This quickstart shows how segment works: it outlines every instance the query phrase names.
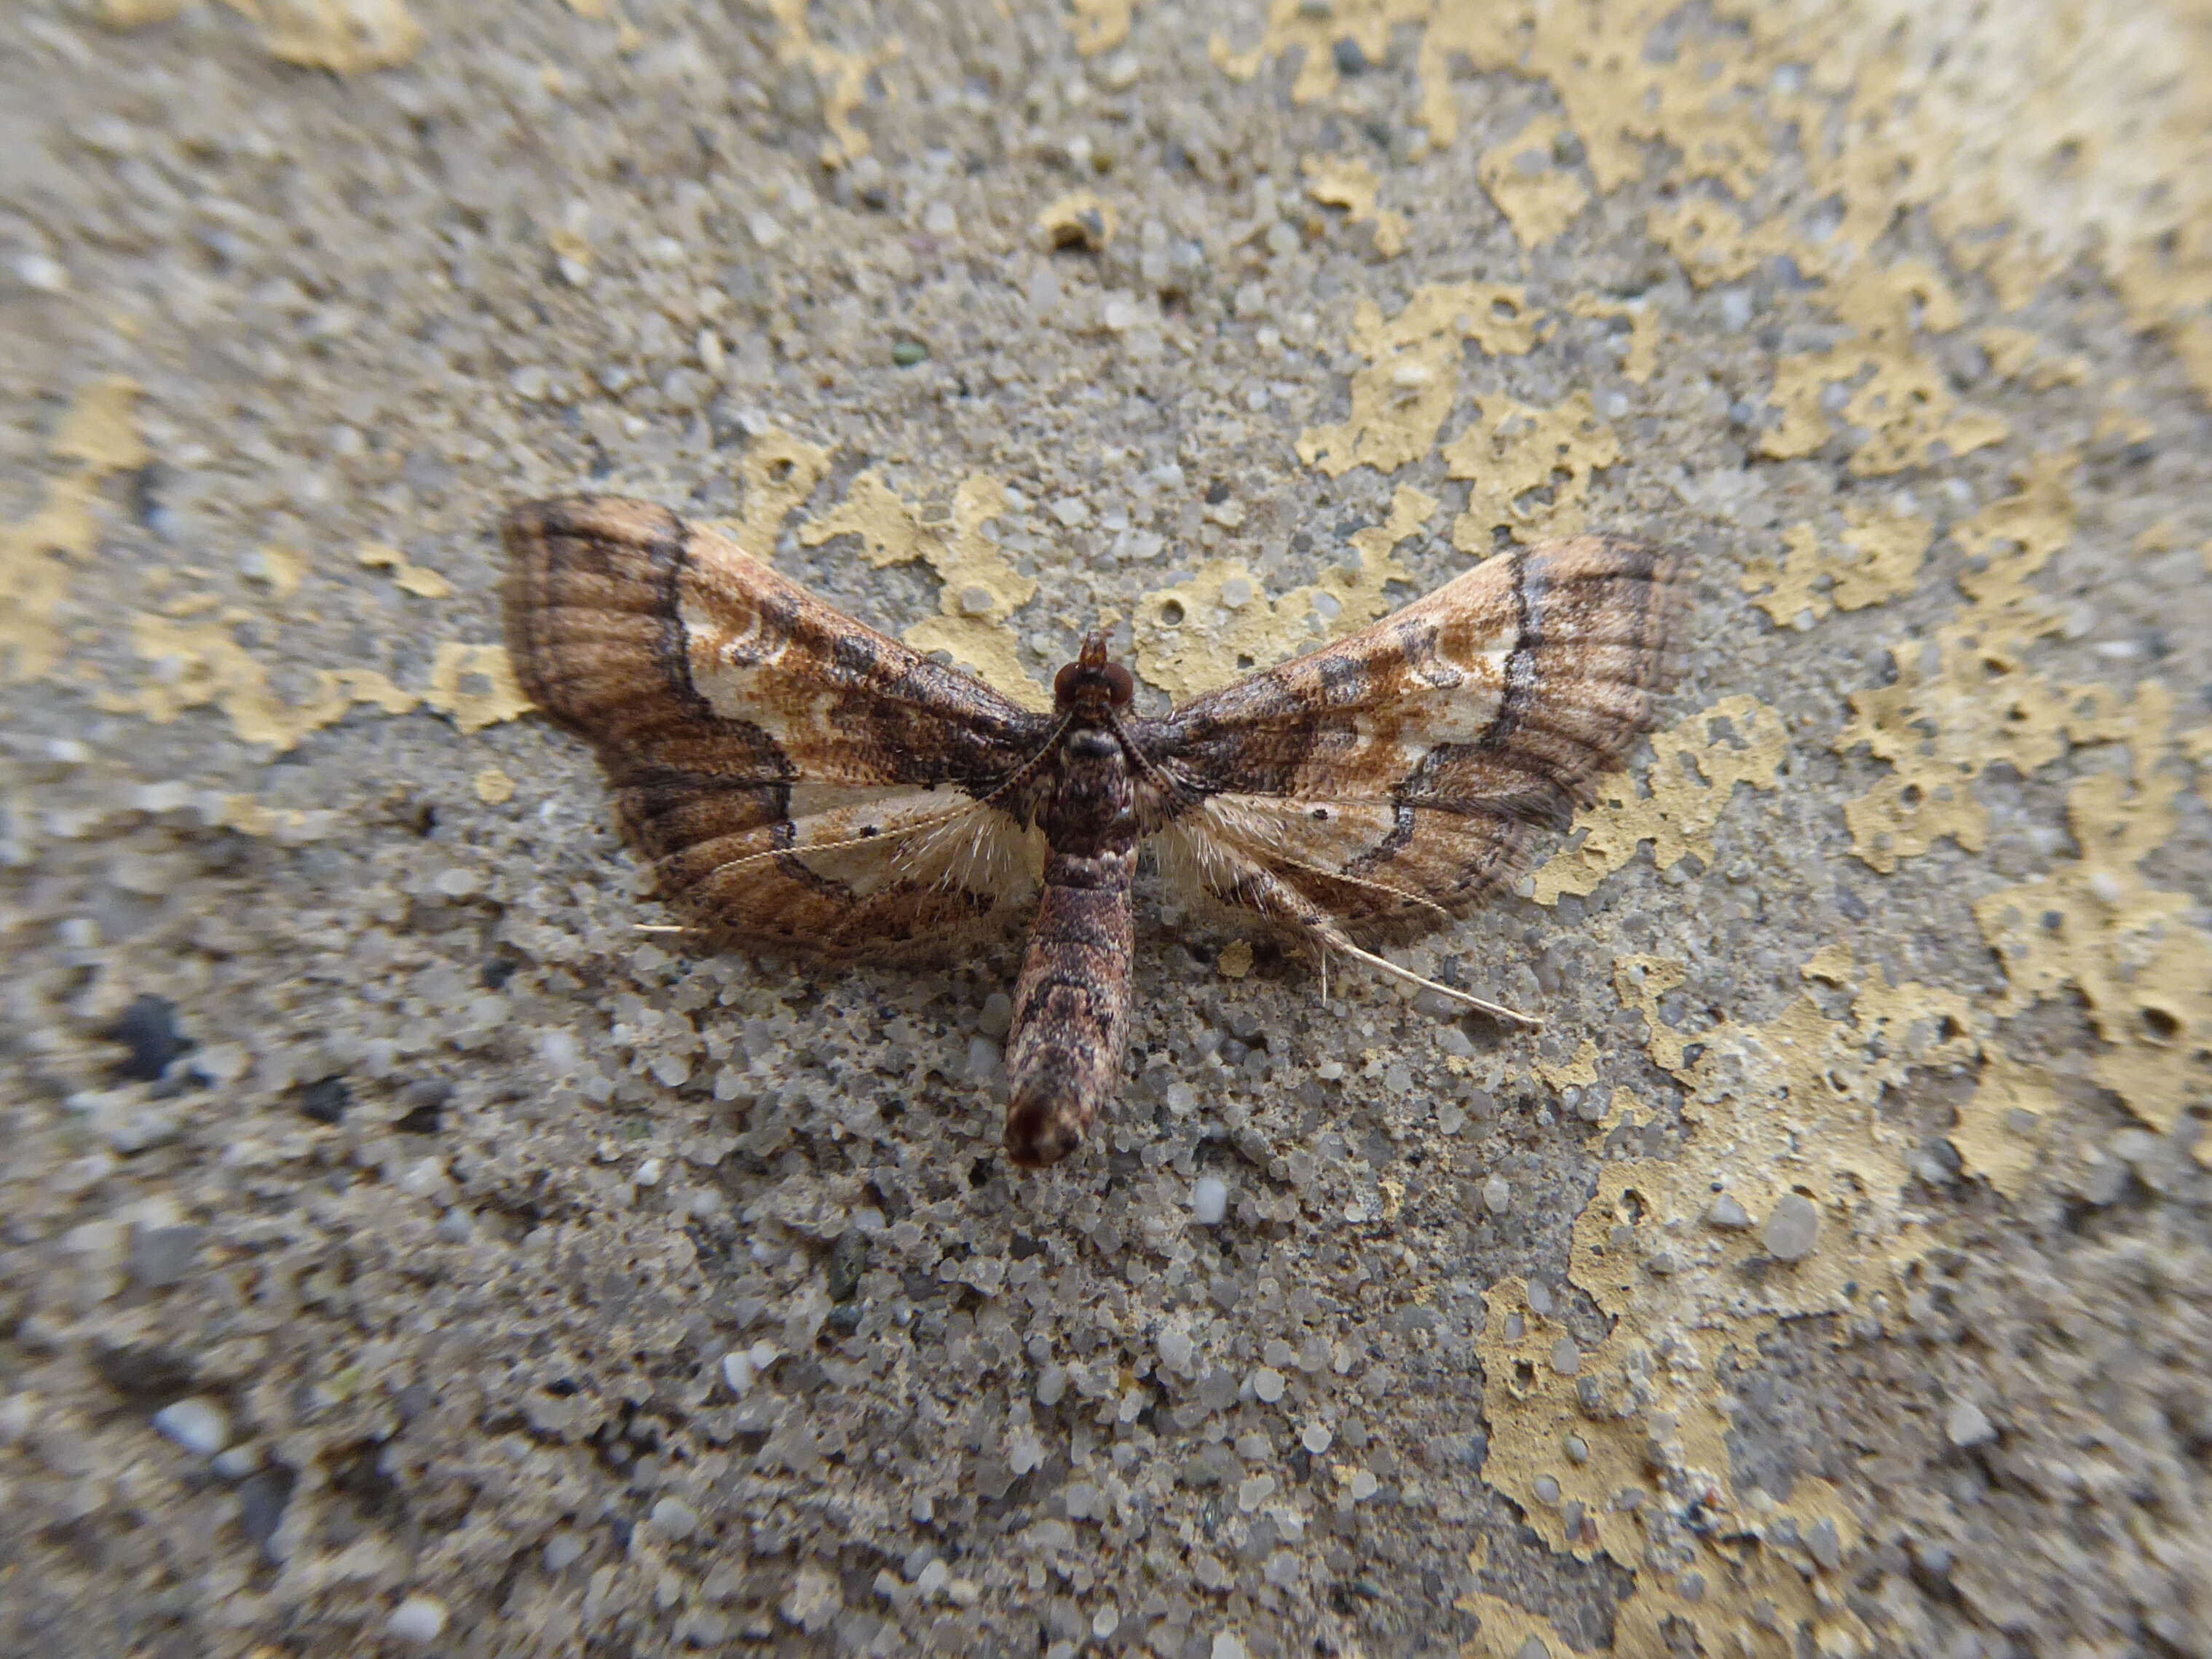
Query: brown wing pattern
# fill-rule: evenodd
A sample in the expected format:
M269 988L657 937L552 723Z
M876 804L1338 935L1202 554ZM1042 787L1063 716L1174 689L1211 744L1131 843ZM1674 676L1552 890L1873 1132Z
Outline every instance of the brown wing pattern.
M719 534L645 502L580 496L520 506L506 520L507 644L523 687L536 703L592 743L616 789L626 831L659 871L665 890L718 931L749 943L797 944L836 954L879 951L1000 914L1030 886L1039 858L1018 788L982 804L1022 775L1044 746L1053 723L817 600Z
M1672 672L1689 595L1684 560L1626 538L1592 535L1497 556L1423 599L1346 639L1212 693L1134 732L1158 769L1152 808L1170 864L1181 864L1212 897L1279 917L1310 905L1348 924L1409 922L1463 912L1520 867L1533 826L1561 824L1589 796L1593 780L1652 724L1656 698Z

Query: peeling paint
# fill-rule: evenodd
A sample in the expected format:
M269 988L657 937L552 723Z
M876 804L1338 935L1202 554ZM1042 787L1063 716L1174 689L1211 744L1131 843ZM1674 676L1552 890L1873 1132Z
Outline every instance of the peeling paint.
M933 522L871 471L855 477L842 504L802 526L798 536L804 545L817 546L841 534L857 534L870 563L878 568L918 560L929 565L941 580L939 613L905 629L904 641L924 653L942 652L1028 708L1050 708L1051 692L1027 672L1006 622L1036 594L1036 581L1021 575L983 532L983 525L1009 512L1003 484L978 474L963 480L957 488L949 520Z
M1494 356L1525 355L1535 346L1540 313L1530 307L1523 288L1511 284L1471 283L1422 287L1395 317L1386 320L1373 300L1360 300L1348 345L1370 363L1352 376L1350 416L1338 425L1308 428L1297 441L1301 460L1334 478L1362 464L1390 473L1430 452L1456 398L1461 343L1470 340Z
M2060 1103L2053 1076L2041 1067L2021 1064L1999 1053L1989 1057L1972 1097L1960 1108L1958 1121L1948 1136L1966 1174L1984 1179L2008 1200L2018 1196L2027 1186Z
M434 599L450 597L453 591L451 582L434 571L411 564L400 550L381 543L365 543L356 552L357 563L366 568L388 569L396 586L410 594Z
M1886 513L1861 502L1850 502L1843 508L1844 556L1823 551L1820 531L1810 522L1790 526L1783 532L1787 554L1779 564L1763 554L1748 560L1740 586L1778 625L1805 630L1838 610L1857 610L1905 596L1917 587L1919 572L1934 538L1934 523L1920 514Z
M1441 451L1450 477L1471 481L1468 508L1454 523L1451 539L1462 551L1486 555L1495 547L1494 531L1507 530L1521 541L1573 534L1585 527L1588 499L1595 471L1619 463L1623 453L1612 428L1598 416L1587 394L1577 392L1553 408L1533 407L1501 394L1477 398L1477 412L1463 431Z
M1371 223L1376 252L1384 258L1394 258L1406 250L1408 227L1402 214L1379 206L1381 179L1361 158L1309 155L1301 161L1310 198L1319 204L1346 210L1350 224Z
M1033 228L1053 247L1079 246L1093 252L1102 251L1111 240L1119 225L1119 213L1094 191L1085 187L1062 196L1038 214Z
M808 0L753 0L754 9L773 19L781 31L775 51L779 64L802 66L812 76L820 89L823 121L830 133L818 148L818 159L825 167L842 167L869 152L872 142L851 118L866 101L868 79L876 70L903 53L903 43L894 36L870 52L843 50L822 44L815 39L808 15Z
M264 22L265 48L280 61L347 76L404 65L416 57L427 40L424 30L398 0L257 0Z
M71 565L90 557L99 537L97 504L102 486L113 474L143 466L149 457L134 418L139 388L134 381L118 377L92 382L81 391L58 423L49 445L49 455L66 469L48 483L42 505L27 519L0 528L0 584L11 601L0 612L0 674L16 684L45 678L66 655L66 639L58 623L69 596Z
M1330 568L1316 580L1269 600L1257 577L1238 561L1225 561L1210 566L1187 583L1147 593L1139 599L1133 622L1138 674L1180 702L1313 647L1387 613L1395 605L1387 589L1394 583L1412 584L1415 574L1393 556L1396 544L1421 531L1440 503L1411 486L1397 489L1387 523L1359 531L1350 538L1359 562Z
M1559 155L1571 136L1557 118L1544 115L1530 122L1516 137L1486 152L1478 167L1484 187L1525 247L1534 250L1555 240L1592 198L1589 188Z
M2040 457L2024 471L2018 489L1954 529L1954 537L1980 567L1961 574L1960 585L1973 603L1925 644L1892 647L1895 683L1850 693L1852 717L1833 742L1839 753L1863 745L1893 770L1844 809L1856 856L1885 875L1948 836L1967 851L1980 851L1986 838L1986 812L1972 786L1989 765L2004 760L2026 776L2061 755L2067 742L2106 741L2112 733L2111 694L2101 687L2065 687L2027 669L2024 655L2037 639L2058 631L2059 612L2026 584L2071 536L2074 507L2066 481L2075 467L2072 453Z
M1965 997L1921 984L1887 985L1864 976L1847 951L1829 948L1804 969L1847 1004L1840 1018L1806 994L1771 1022L1674 1023L1664 1001L1687 982L1684 963L1641 956L1618 963L1615 981L1625 1003L1644 1015L1651 1059L1684 1085L1688 1144L1669 1160L1623 1159L1600 1166L1597 1192L1576 1222L1569 1276L1613 1322L1603 1340L1586 1350L1532 1307L1526 1282L1510 1278L1491 1287L1480 1348L1492 1428L1486 1479L1510 1497L1550 1547L1586 1559L1601 1553L1639 1573L1638 1595L1622 1606L1614 1651L1657 1651L1665 1620L1686 1620L1713 1650L1723 1638L1763 1651L1747 1615L1763 1600L1785 1631L1798 1626L1863 1643L1868 1633L1844 1611L1799 1542L1818 1527L1832 1528L1839 1553L1856 1547L1857 1522L1840 1492L1801 1477L1786 1504L1730 1479L1729 1402L1713 1380L1728 1353L1753 1354L1759 1336L1783 1319L1887 1306L1900 1269L1926 1242L1901 1203L1906 1141L1882 1119L1881 1093L1912 1068L1971 1065L1988 1022ZM1811 1205L1819 1224L1814 1246L1782 1261L1771 1254L1762 1223L1790 1194ZM1751 1224L1717 1228L1704 1219L1717 1184L1743 1208ZM1650 1553L1660 1516L1680 1516L1692 1506L1722 1526L1667 1528L1663 1556ZM1756 1552L1711 1542L1723 1532L1759 1539Z
M1068 25L1079 53L1087 58L1113 49L1127 40L1133 22L1134 0L1069 0Z
M2187 893L2154 887L2138 866L2176 832L2182 776L2164 763L2173 708L2172 693L2149 681L2120 712L2134 763L2131 777L2104 771L2080 780L2069 793L2069 821L2081 854L2046 877L1989 894L1973 906L1983 934L2004 965L2008 987L1994 1006L2008 1015L2071 989L2079 992L2104 1047L2095 1056L2092 1076L2160 1133L2172 1132L2186 1108L2212 1102L2212 937L2189 921L2197 901Z
M1654 866L1662 872L1690 853L1711 854L1710 834L1741 785L1769 792L1777 787L1789 743L1778 713L1753 696L1741 695L1722 700L1653 735L1654 762L1646 774L1647 793L1639 794L1633 775L1627 770L1611 771L1597 781L1597 801L1576 814L1569 844L1526 878L1527 896L1548 907L1564 894L1588 895L1608 875L1626 866L1644 842L1652 842Z

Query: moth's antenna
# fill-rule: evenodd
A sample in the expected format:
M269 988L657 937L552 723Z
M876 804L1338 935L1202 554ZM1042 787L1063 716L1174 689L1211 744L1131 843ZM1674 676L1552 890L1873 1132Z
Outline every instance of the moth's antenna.
M1332 942L1349 954L1391 977L1459 1001L1492 1018L1533 1030L1542 1029L1542 1019L1425 977L1372 952L1363 951L1340 937Z

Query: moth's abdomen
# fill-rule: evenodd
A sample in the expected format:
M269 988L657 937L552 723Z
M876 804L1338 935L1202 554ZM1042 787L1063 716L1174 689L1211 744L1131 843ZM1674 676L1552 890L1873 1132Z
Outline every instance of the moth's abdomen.
M1008 1064L1011 1099L1006 1135L1009 1156L1018 1164L1035 1168L1055 1162L1077 1148L1116 1080L1128 1036L1133 927L1129 896L1135 854L1127 850L1082 857L1055 854L1048 860L1043 891L1015 993Z

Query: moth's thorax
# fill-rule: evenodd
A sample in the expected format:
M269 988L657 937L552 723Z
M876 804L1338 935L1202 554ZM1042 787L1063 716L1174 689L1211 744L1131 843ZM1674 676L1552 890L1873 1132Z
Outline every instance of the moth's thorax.
M1059 739L1049 793L1040 817L1052 851L1084 857L1132 847L1137 836L1133 765L1119 732L1110 726L1094 726L1073 720Z

